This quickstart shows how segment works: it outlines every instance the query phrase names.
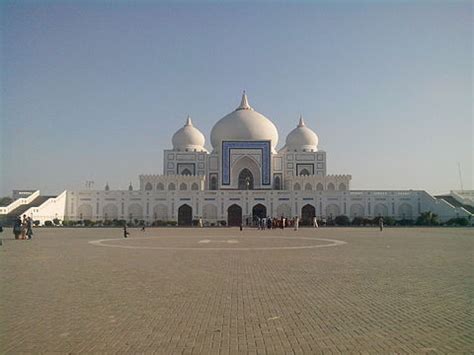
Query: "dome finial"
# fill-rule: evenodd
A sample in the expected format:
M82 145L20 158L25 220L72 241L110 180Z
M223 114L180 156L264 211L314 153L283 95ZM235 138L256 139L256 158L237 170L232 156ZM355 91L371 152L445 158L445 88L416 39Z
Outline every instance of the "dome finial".
M306 125L305 124L302 114L300 114L299 122L298 127L302 127Z
M185 126L193 126L192 121L190 115L187 115L186 123Z
M244 89L243 92L241 102L239 106L236 110L250 110L252 109L248 102L248 98L247 97L246 92Z

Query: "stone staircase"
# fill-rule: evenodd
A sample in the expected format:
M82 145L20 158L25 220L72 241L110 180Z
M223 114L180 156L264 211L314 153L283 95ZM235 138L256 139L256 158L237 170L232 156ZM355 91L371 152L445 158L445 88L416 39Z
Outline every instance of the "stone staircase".
M7 225L12 225L16 218L23 215L28 209L34 207L38 207L40 206L49 199L54 197L56 196L39 196L34 199L34 200L27 204L23 204L17 207L11 211L7 214L6 215L4 219L4 224Z

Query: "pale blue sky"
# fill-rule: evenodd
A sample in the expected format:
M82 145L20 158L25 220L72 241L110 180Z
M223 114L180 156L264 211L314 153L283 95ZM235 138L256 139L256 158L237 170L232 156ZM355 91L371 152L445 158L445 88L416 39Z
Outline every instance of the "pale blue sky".
M1 195L8 195L13 188L39 188L46 194L84 185L84 180L95 180L95 188L103 188L107 180L112 188L127 188L130 180L137 186L140 173L162 173L162 150L171 147L171 135L183 125L188 113L209 142L209 134L213 124L239 104L241 91L246 88L251 106L274 121L279 131L281 146L302 112L307 124L319 134L320 148L328 153L328 173L352 173L352 189L423 189L437 193L459 188L458 161L462 168L464 188L473 188L473 113L472 100L473 60L472 35L473 11L471 2L393 1L382 4L374 1L275 3L254 3L181 2L177 4L148 2L34 2L4 1L1 5Z

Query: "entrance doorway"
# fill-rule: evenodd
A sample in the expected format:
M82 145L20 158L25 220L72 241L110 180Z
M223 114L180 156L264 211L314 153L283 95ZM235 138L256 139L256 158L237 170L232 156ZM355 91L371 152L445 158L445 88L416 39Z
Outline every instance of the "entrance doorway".
M259 218L264 218L267 216L267 212L266 207L262 204L257 204L252 208L252 212L253 222L258 221Z
M192 224L192 207L186 204L183 205L178 208L178 225L181 226L191 226Z
M313 219L316 215L316 212L315 207L309 204L303 206L302 211L301 224L304 225L312 225L313 221Z
M234 204L229 207L227 211L228 215L228 226L239 226L242 222L242 209L239 205Z
M245 168L240 172L238 179L238 189L241 190L253 190L254 188L254 180L253 175L249 169Z

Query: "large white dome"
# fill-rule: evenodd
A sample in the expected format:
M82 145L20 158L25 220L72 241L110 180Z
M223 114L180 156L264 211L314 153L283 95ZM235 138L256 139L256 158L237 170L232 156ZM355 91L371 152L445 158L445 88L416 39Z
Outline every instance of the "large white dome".
M211 143L215 151L220 151L222 141L227 141L231 140L242 141L270 140L273 153L278 142L278 132L276 126L267 118L263 115L255 111L248 103L247 97L244 91L240 106L235 110L218 121L211 130Z
M186 124L175 133L172 138L173 149L181 151L205 151L204 145L205 143L205 138L203 134L196 128L193 126L190 116L187 117Z
M317 147L319 139L315 132L306 126L304 122L303 117L300 118L298 126L289 133L286 139L286 144L283 150L312 151L317 151Z

